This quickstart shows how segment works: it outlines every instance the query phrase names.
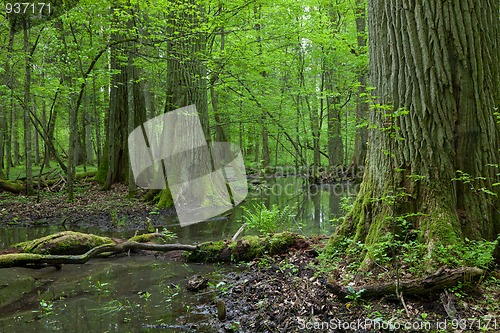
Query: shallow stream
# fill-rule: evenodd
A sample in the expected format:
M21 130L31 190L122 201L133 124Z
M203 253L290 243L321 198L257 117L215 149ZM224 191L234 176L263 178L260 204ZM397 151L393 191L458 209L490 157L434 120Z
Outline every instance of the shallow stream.
M209 328L202 325L209 316L214 316L205 305L214 298L213 288L200 293L192 293L185 290L186 281L194 274L205 274L215 284L224 279L224 275L239 268L226 266L190 264L148 256L121 256L116 258L94 259L83 265L65 265L60 271L50 267L38 270L23 268L0 269L0 332L126 332L151 332L155 331L170 332L210 332ZM306 235L330 234L336 228L332 220L341 214L342 198L356 193L356 186L347 183L324 186L306 186L302 178L289 177L264 180L253 180L249 196L242 205L252 210L259 201L267 206L293 207L293 215L282 228ZM177 234L179 243L189 244L232 237L241 225L243 209L239 207L228 214L210 221L181 228L175 216L160 216L162 226ZM44 227L32 228L0 228L0 249L8 248L12 244L61 231L60 227ZM134 235L135 230L104 232L98 228L73 230L126 239ZM196 328L190 327L187 323L201 323Z

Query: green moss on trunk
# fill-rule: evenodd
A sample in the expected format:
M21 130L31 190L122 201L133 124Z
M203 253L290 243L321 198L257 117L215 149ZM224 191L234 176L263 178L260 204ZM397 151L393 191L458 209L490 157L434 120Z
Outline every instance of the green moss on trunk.
M26 253L39 254L64 255L72 255L83 254L95 247L106 244L114 244L113 240L107 237L98 236L91 234L87 234L69 231L65 231L30 241L23 242L15 245L14 247Z
M167 186L167 188L160 191L157 195L154 200L157 201L157 207L161 209L167 209L173 206L173 201L171 193L169 188Z

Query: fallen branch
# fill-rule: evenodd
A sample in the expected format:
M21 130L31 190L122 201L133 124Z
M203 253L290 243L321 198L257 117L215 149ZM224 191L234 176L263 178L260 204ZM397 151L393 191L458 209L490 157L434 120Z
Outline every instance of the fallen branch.
M459 282L465 285L477 283L487 273L483 270L475 267L462 267L454 269L449 269L442 267L433 274L426 277L408 280L400 280L398 289L401 294L408 295L428 295L437 294L444 289L456 286ZM368 298L385 296L390 295L396 295L396 282L383 283L375 284L371 284L349 288L333 283L328 282L326 286L332 293L338 295L342 300L354 292L359 294L361 298Z
M15 194L22 193L26 187L25 183L22 179L14 181L0 179L0 192L3 191L10 192ZM33 179L33 184L34 188L45 187L45 188L57 186L61 181L65 182L66 181L64 177L52 179L46 179L42 176L41 178L35 177ZM95 176L96 171L89 171L76 174L75 179L82 179Z
M84 254L78 255L57 255L43 254L21 253L13 253L0 255L0 268L17 267L23 266L25 267L45 265L78 264L83 264L92 258L104 253L108 253L110 255L127 252L133 250L159 251L163 252L180 250L185 251L195 251L198 246L179 244L157 244L141 243L133 241L127 241L119 244L107 244L92 248Z
M157 239L165 238L165 234L157 233L145 234L135 236L126 241L113 239L106 237L70 231L65 231L15 245L12 249L0 251L0 268L21 266L38 268L42 265L80 264L86 263L89 259L103 255L107 256L139 250L164 252L171 251L187 251L185 258L189 261L202 262L217 262L248 261L268 254L272 255L284 253L293 248L306 248L310 244L300 236L286 232L263 237L247 236L237 241L228 241L208 242L197 245L175 244L157 244L151 242Z

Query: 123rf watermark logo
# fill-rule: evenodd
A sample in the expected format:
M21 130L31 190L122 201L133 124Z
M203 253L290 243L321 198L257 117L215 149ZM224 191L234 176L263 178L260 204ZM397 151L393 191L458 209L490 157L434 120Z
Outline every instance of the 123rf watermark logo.
M309 319L297 318L298 327L301 331L330 332L334 332L339 330L348 331L368 330L377 332L382 331L392 331L396 332L405 331L417 331L428 332L434 330L475 331L498 331L500 322L494 317L487 316L480 318L454 319L447 319L430 321L426 320L411 320L405 321L395 318L387 320L365 318L351 321L347 321L335 318L328 321L320 321Z

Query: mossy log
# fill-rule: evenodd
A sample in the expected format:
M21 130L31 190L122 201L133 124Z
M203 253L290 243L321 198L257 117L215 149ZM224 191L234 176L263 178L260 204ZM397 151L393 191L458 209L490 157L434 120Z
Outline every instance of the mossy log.
M39 254L62 255L73 255L82 254L98 246L108 244L115 244L116 242L110 238L98 236L93 234L89 234L70 231L58 232L60 233L53 234L33 240L20 243L13 246L14 248L19 250L24 253Z
M411 295L415 296L422 295L436 295L443 290L457 285L460 283L465 286L472 286L483 278L486 273L484 270L474 267L462 267L453 269L449 269L442 267L432 274L426 277L419 278L408 280L400 280L399 284L395 281L385 283L369 284L361 286L356 286L348 288L329 281L326 285L329 290L340 298L345 300L347 296L356 293L362 298L373 298L391 295L396 295L396 290L401 295Z
M135 236L127 240L116 240L106 237L69 231L65 231L30 241L24 242L14 245L13 249L3 251L0 255L0 268L15 267L33 267L37 268L45 265L82 264L99 255L112 255L125 252L139 250L167 252L168 251L186 251L186 260L196 262L223 262L248 261L268 254L273 255L284 253L293 248L303 248L308 247L308 243L303 237L287 232L262 237L254 236L246 236L238 241L227 241L209 242L198 245L172 244L160 244L146 243L166 236L156 233Z
M84 264L90 259L104 253L115 254L126 252L133 250L164 251L162 252L179 250L188 251L194 251L197 246L178 244L154 244L140 243L132 241L128 241L118 244L108 244L95 247L83 254L79 255L60 255L21 253L13 253L0 255L0 268L17 267L39 267L45 265L78 264Z
M292 233L284 232L262 237L254 236L246 236L237 241L231 241L225 240L214 242L201 243L196 250L186 254L186 260L194 262L230 262L249 261L267 254L272 255L281 254L287 252L292 248L303 248L308 246L307 241L302 237Z
M0 191L4 191L9 192L16 194L22 193L26 188L25 181L21 180L12 181L0 179ZM40 184L42 188L56 184L61 181L61 178L50 179L46 179L42 176ZM75 179L82 179L96 176L96 171L89 171L87 172L78 173L75 175ZM38 178L34 176L33 183L34 188L38 188L39 184L38 183Z
M0 179L0 191L4 191L8 192L15 193L15 194L20 193L25 190L25 186L24 182L16 181L9 181Z
M86 262L92 258L105 253L111 255L136 250L159 251L173 251L178 250L189 251L193 251L198 248L192 245L174 244L162 244L142 243L165 237L163 234L157 233L147 234L135 236L126 241L122 240L116 240L106 237L70 231L65 231L30 241L24 242L14 245L13 249L2 251L5 253L0 255L0 268L15 267L39 267L45 265L76 264L81 264Z

